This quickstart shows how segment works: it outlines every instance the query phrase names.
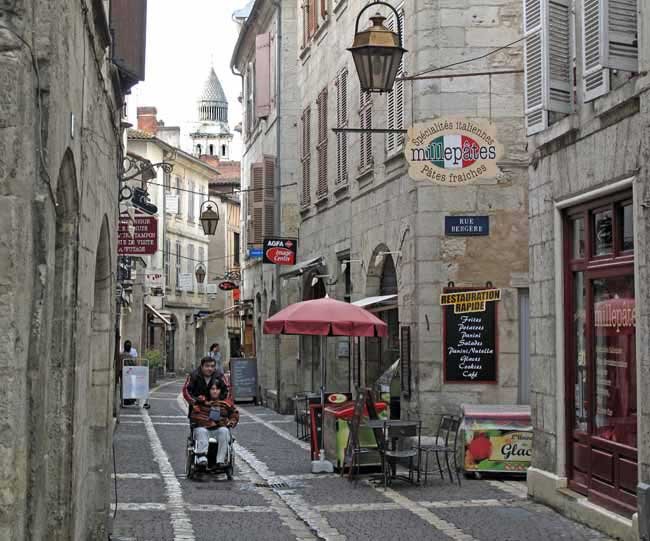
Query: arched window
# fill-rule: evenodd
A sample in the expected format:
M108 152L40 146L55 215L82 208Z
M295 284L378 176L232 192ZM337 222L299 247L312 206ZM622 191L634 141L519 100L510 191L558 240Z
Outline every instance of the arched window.
M201 153L202 149L200 144L198 144L196 148L197 154L199 156L201 156Z

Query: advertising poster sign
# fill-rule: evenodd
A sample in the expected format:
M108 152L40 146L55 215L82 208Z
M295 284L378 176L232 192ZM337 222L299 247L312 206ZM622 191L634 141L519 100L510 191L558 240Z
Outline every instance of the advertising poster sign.
M405 149L405 158L409 165L409 176L415 180L428 180L436 184L448 186L461 186L487 178L494 178L497 174L497 161L503 153L503 147L497 142L495 124L475 121L463 118L438 118L429 122L415 125L409 128Z
M295 265L297 253L297 239L275 239L264 239L263 246L263 263L266 264L288 265L290 266Z
M149 390L149 370L147 366L124 366L122 370L122 385L123 399L141 399L148 398Z
M132 222L127 212L120 214L118 229L118 255L153 255L157 250L158 230L157 217L136 213Z
M178 289L185 291L193 291L193 273L178 273Z

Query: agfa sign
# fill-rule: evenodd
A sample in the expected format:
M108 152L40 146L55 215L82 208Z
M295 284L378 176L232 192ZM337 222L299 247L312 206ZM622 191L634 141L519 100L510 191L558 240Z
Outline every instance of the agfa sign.
M264 239L263 246L263 263L267 264L288 265L295 265L297 250L297 239L281 239L275 238L273 239Z
M451 186L461 186L485 178L495 177L497 173L497 161L502 155L502 146L496 141L496 129L494 124L477 122L459 118L439 118L430 123L415 125L408 129L408 136L405 149L405 157L409 165L409 176L415 180L428 180L436 184Z

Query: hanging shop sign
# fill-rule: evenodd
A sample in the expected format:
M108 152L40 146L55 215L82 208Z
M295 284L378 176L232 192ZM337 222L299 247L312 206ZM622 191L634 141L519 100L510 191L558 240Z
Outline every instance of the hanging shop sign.
M409 176L415 180L428 180L436 184L450 186L462 186L482 179L495 177L497 173L497 160L501 157L503 149L496 139L496 128L494 124L486 122L479 122L462 118L438 118L433 121L415 125L408 129L408 134L405 150L405 158L409 165Z
M132 218L125 212L120 215L118 230L118 255L152 255L157 251L158 243L158 226L156 217L137 213Z
M241 294L239 286L238 288L232 290L232 297L233 301L240 301L241 297Z
M273 239L264 239L263 244L263 264L291 265L295 265L297 253L297 239L281 239L275 238Z
M486 289L484 290L476 290L460 291L449 293L443 293L440 297L440 304L443 306L454 306L454 314L461 314L479 312L484 312L486 309L486 303L498 301L501 299L501 289Z
M223 281L218 284L219 289L223 291L231 291L239 288L239 287L235 282L229 281Z
M445 236L489 236L489 216L445 216Z
M449 383L497 383L497 344L496 301L500 299L500 289L483 290L445 291L441 297L443 308L443 336L444 340L443 360L444 382Z

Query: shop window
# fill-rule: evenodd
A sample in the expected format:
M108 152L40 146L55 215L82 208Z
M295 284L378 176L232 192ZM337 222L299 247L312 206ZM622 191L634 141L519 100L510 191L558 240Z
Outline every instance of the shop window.
M633 250L633 238L634 234L633 227L633 208L631 203L621 206L620 213L621 215L619 221L620 235L622 239L622 251L628 251Z
M584 238L585 234L584 223L584 218L580 217L572 220L572 236L573 234L572 253L573 259L580 259L584 258L585 253Z
M595 433L598 437L632 447L637 445L637 395L636 391L635 322L634 275L627 275L593 280L594 347L596 366L596 390Z
M612 212L610 208L605 210L599 211L593 213L593 220L592 222L594 231L593 240L593 252L595 256L601 256L611 254L613 250L613 235Z

